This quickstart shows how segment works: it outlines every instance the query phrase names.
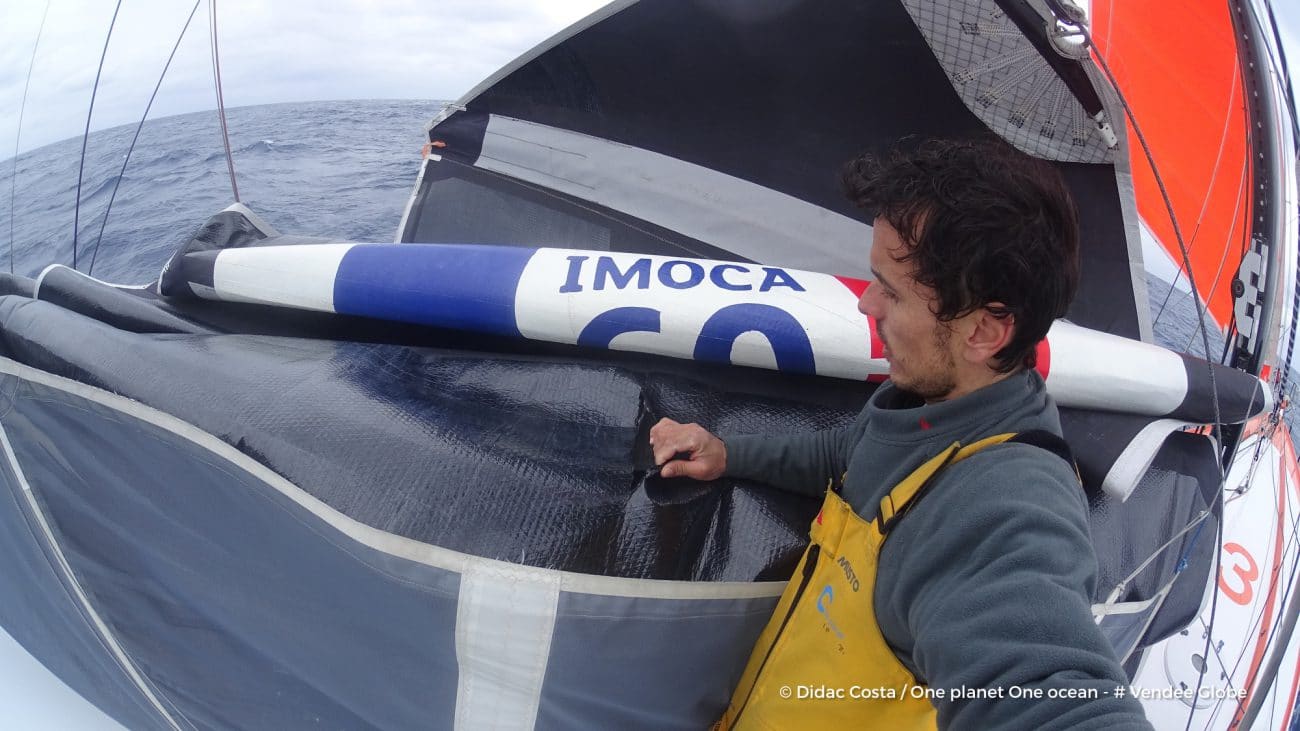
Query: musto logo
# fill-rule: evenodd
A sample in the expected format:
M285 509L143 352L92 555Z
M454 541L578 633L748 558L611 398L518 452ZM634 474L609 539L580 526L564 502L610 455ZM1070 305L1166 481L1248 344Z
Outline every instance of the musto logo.
M846 557L841 556L838 561L838 564L844 572L846 579L854 592L860 591L860 583L850 563Z
M866 320L856 313L856 296L833 276L760 265L694 259L540 249L522 273L516 295L516 321L523 336L594 347L638 351L710 361L779 369L784 372L866 378L870 343Z

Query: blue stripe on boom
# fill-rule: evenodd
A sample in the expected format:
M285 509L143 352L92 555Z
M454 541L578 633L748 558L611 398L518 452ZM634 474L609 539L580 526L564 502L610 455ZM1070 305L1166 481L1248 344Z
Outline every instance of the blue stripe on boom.
M584 347L609 348L613 339L619 335L629 332L660 332L660 312L654 309L643 307L621 307L600 314L584 327L578 338L577 344Z
M520 337L515 316L515 298L520 275L537 249L470 245L375 244L357 246L349 251L340 262L334 290L335 311L344 314Z

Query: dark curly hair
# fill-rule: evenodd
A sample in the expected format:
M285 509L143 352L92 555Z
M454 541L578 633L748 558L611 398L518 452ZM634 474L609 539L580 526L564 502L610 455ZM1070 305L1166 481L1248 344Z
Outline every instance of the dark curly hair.
M1003 373L1036 365L1036 344L1045 337L1053 322L1065 314L1077 290L1079 275L1077 210L1060 174L1050 164L1023 154L999 140L929 140L910 150L901 146L882 156L867 155L848 162L841 177L846 194L856 205L885 220L898 232L909 252L897 260L913 264L915 280L938 293L932 309L939 321L948 322L984 307L997 317L1015 317L1012 340L995 355L996 370Z

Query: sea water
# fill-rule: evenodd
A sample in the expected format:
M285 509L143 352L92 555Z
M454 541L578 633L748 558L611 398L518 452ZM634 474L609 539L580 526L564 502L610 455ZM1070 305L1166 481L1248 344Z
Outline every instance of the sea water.
M78 268L85 273L94 257L94 277L115 283L136 284L152 281L174 250L211 216L234 201L219 123L214 111L150 120L144 126L124 174L121 169L136 126L131 124L90 134L82 179L80 212L75 212L81 138L55 143L18 156L16 177L13 158L0 163L0 270L18 273L32 277L50 263L73 264L73 219L77 219ZM324 236L346 241L391 242L420 167L425 124L440 110L442 102L389 100L281 104L227 109L229 137L240 201L283 233ZM107 208L115 186L117 190L110 212Z

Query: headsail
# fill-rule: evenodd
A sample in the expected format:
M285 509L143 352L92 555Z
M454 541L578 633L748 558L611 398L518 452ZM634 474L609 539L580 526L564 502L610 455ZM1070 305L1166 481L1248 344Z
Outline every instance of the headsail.
M1125 119L1133 154L1129 155L1139 215L1172 260L1182 269L1183 255L1171 216L1176 217L1198 293L1221 329L1233 324L1243 337L1255 335L1265 315L1263 296L1289 296L1294 272L1278 270L1279 248L1286 245L1284 226L1286 188L1294 186L1294 170L1287 180L1285 161L1295 155L1281 148L1275 129L1278 123L1271 59L1257 12L1249 4L1196 0L1173 7L1109 0L1096 0L1092 5L1094 42L1118 81L1125 100L1139 124L1159 174L1144 155L1131 122ZM1256 371L1262 363L1265 344L1239 340L1234 360ZM1264 336L1276 338L1280 312ZM1160 188L1162 183L1173 208L1168 210Z

